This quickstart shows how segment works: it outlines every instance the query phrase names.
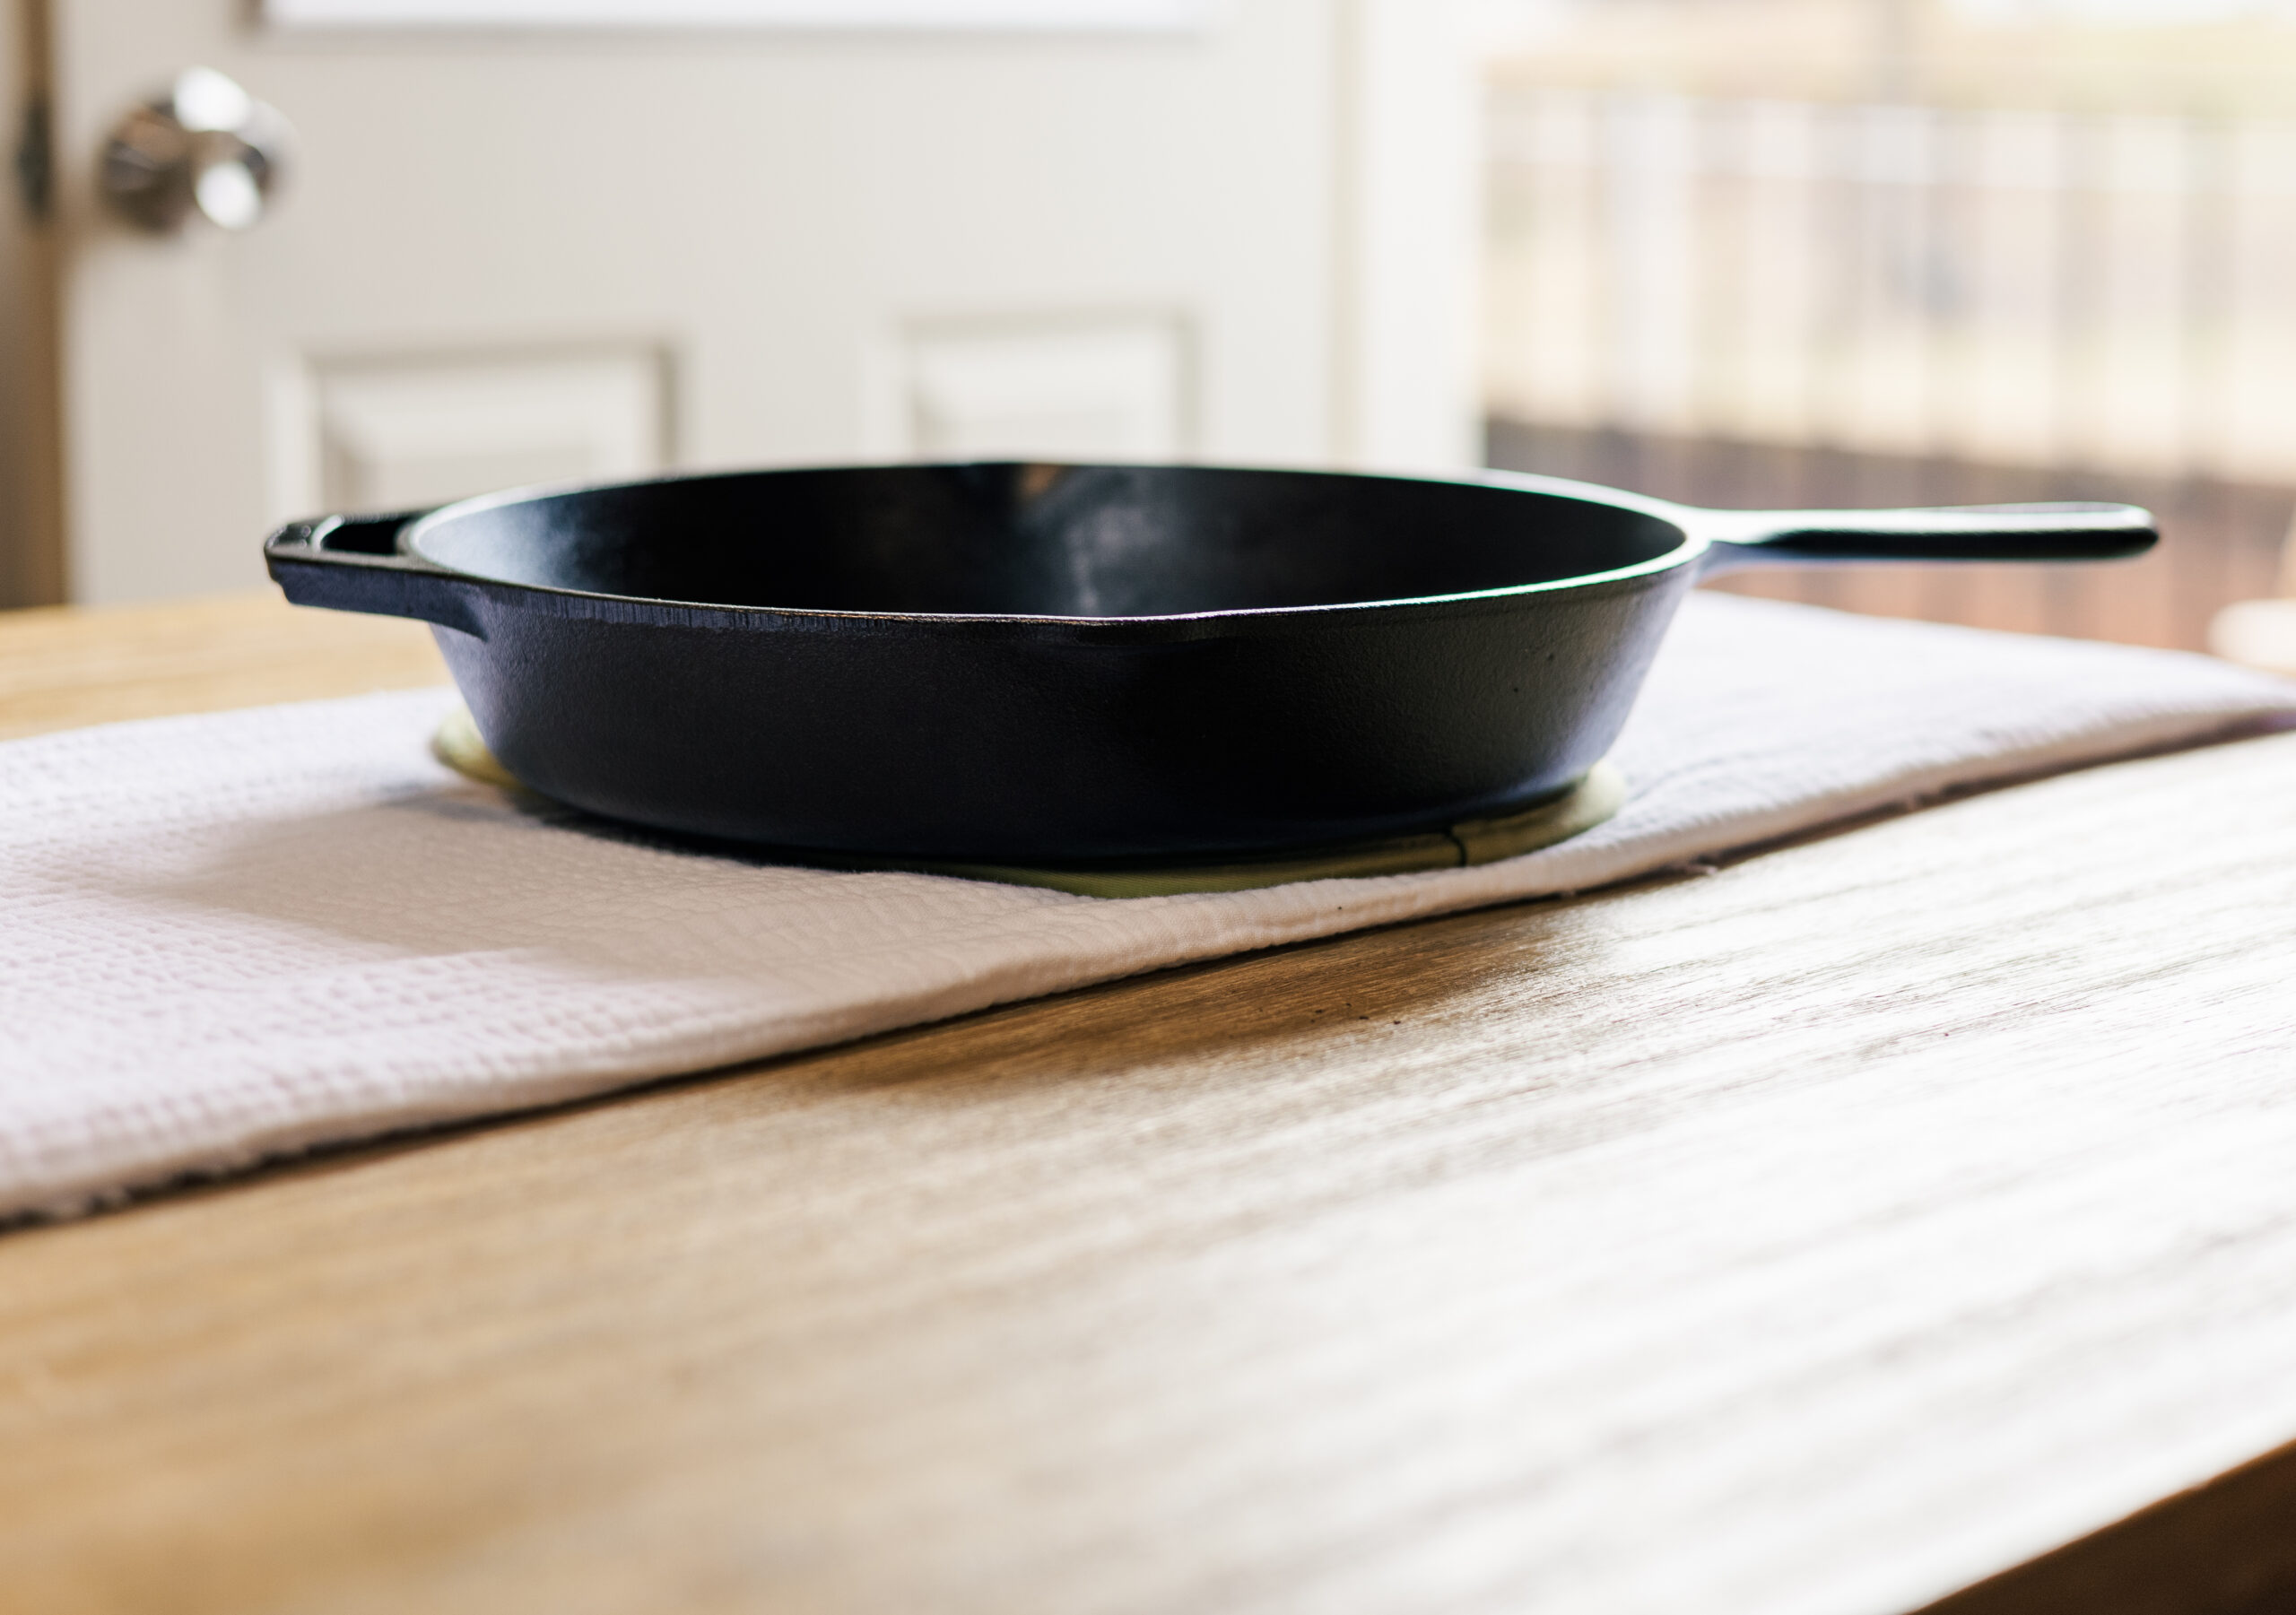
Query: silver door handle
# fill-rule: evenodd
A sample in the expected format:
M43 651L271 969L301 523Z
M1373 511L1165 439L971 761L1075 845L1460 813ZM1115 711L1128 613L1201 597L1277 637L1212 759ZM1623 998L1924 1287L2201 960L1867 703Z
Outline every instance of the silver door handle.
M245 230L261 220L286 160L291 131L283 117L218 71L196 66L179 74L167 91L130 110L113 128L101 159L100 185L107 200L125 216L154 231L178 231L195 213L225 230Z

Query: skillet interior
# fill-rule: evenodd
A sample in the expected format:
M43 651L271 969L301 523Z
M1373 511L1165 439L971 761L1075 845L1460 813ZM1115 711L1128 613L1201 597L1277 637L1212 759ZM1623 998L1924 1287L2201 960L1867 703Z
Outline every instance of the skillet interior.
M1448 482L1309 473L1187 468L995 464L739 473L589 490L442 512L414 534L417 551L441 566L501 581L648 599L846 612L1111 618L1336 604L1447 595L1552 581L1656 560L1683 543L1676 526L1639 512L1558 495Z

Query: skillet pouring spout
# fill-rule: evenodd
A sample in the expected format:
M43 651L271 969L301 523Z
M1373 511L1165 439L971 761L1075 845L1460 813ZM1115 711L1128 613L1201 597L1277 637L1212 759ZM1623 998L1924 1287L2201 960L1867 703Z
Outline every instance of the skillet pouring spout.
M487 748L522 783L578 808L661 829L851 858L1073 866L1249 858L1413 834L1539 811L1585 779L1614 743L1678 603L1705 572L1760 561L2096 559L2135 553L2152 543L2150 517L2123 507L1751 514L1699 510L1616 490L1531 476L1406 477L1193 466L996 463L758 471L495 494L421 513L327 517L283 527L265 545L271 574L295 603L429 621Z

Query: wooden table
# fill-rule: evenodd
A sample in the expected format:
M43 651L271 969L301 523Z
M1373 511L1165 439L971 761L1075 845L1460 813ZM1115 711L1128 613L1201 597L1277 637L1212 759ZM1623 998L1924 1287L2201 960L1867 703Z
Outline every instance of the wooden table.
M1465 916L1154 977L538 1116L361 1149L0 1238L0 1608L20 1611L1888 1611L1948 1598L1949 1611L2253 1611L2296 1600L2296 1453L2260 1457L2296 1435L2296 1184L2242 1154L2296 1092L2296 734L2134 762L1996 793L1738 860L1714 875ZM0 725L40 726L434 679L419 629L234 602L0 624Z

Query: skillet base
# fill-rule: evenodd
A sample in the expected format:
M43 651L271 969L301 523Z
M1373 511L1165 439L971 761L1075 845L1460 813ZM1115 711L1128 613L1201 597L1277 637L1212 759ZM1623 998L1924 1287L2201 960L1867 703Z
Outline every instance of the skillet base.
M1606 760L1598 763L1577 782L1529 809L1500 818L1465 821L1428 833L1280 853L1244 862L1187 865L1136 864L1091 868L1050 869L997 864L883 859L848 859L812 851L791 851L789 862L853 869L894 869L1036 887L1105 899L1252 890L1310 880L1369 877L1476 865L1526 854L1567 840L1611 819L1623 804L1628 792L1623 776ZM466 708L455 707L432 739L434 752L444 764L476 782L535 795L488 749Z

